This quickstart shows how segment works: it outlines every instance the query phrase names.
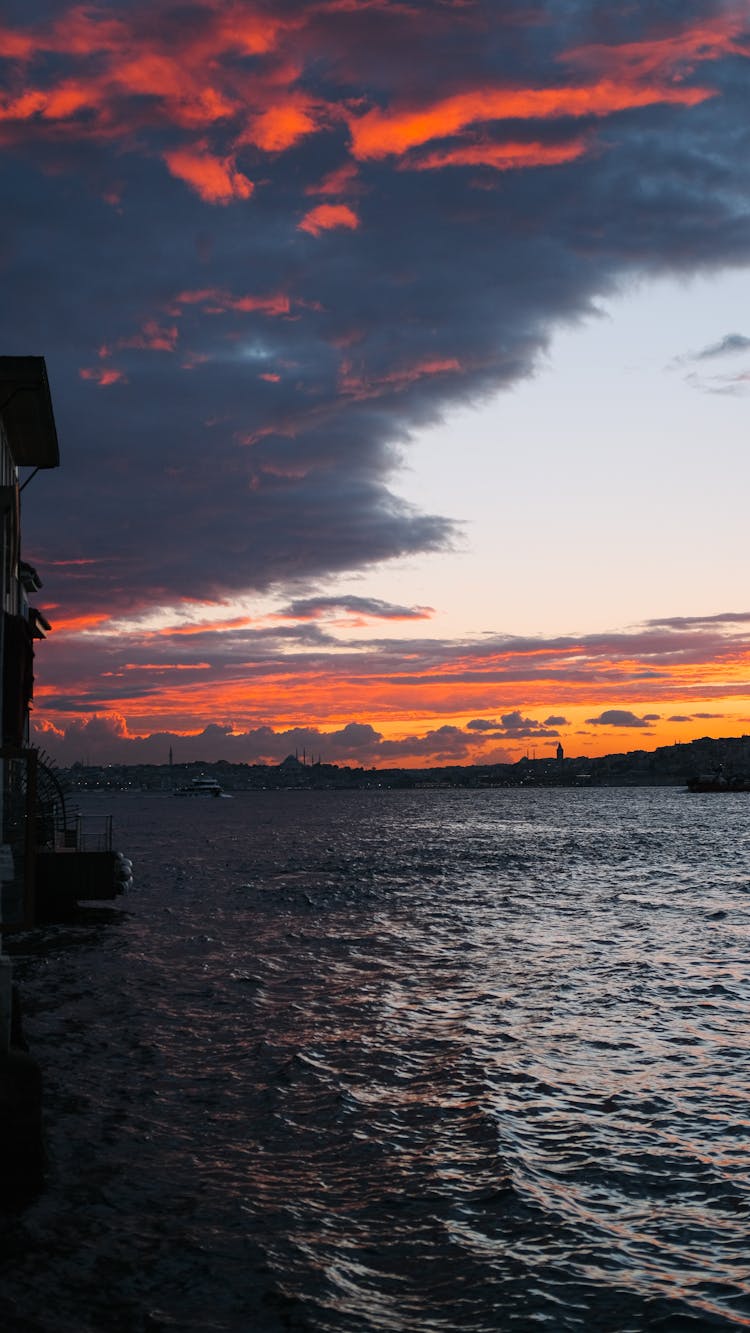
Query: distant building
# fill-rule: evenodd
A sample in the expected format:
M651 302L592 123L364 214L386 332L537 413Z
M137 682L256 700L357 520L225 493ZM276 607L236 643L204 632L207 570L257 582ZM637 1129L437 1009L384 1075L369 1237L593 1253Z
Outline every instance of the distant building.
M557 746L556 755L557 762L561 765L564 760L564 750L561 742L559 742Z

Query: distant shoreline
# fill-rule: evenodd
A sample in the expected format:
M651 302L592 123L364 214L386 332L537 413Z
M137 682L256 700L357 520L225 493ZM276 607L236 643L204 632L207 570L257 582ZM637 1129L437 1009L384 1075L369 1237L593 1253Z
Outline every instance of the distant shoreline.
M463 788L538 787L686 786L689 780L722 774L728 779L750 776L750 735L736 738L707 738L648 751L639 750L596 757L522 759L513 764L448 765L419 768L369 768L320 762L308 763L290 755L278 765L237 763L224 760L177 763L73 765L59 771L72 790L171 790L202 774L217 779L225 791L301 789L347 789L451 787Z

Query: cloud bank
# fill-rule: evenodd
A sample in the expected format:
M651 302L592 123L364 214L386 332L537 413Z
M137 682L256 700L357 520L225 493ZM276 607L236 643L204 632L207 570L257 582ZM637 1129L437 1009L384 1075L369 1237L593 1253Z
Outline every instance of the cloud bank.
M55 561L54 598L106 609L286 584L451 545L452 524L397 500L391 486L410 430L531 373L554 325L586 316L596 299L635 272L696 269L747 261L748 128L744 102L750 44L746 9L717 3L635 4L606 14L587 3L444 4L224 3L49 7L40 1L5 11L0 133L6 194L19 201L2 251L6 346L47 355L63 448L63 472L38 486L26 517L27 539L42 563Z

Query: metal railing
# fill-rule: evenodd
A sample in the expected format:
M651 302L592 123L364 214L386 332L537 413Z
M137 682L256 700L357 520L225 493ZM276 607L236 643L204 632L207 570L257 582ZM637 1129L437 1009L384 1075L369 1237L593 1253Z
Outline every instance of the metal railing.
M112 850L112 814L84 814L78 813L76 817L75 830L75 846L78 851L99 852L108 852Z

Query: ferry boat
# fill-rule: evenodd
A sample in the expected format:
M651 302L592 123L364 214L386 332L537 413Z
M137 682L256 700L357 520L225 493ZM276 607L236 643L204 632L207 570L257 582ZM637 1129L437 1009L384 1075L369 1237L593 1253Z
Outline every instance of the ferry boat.
M184 796L193 796L232 799L224 791L217 779L209 777L198 777L193 779L189 785L175 789L175 795Z

